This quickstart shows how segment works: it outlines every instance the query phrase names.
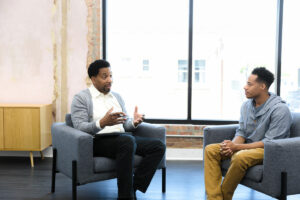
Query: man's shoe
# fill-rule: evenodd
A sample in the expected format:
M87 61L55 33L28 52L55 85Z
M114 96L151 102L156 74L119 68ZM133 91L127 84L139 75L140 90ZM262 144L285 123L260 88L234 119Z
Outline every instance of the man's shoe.
M136 190L134 190L133 193L133 197L123 198L118 197L118 200L137 200L136 195Z
M136 197L131 197L129 198L119 198L116 200L137 200Z

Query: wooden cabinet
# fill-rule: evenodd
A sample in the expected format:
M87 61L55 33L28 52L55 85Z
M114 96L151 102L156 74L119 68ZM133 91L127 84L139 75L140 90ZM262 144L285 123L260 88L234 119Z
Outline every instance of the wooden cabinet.
M3 108L0 107L0 149L3 149L4 147L4 141L3 138L4 140L3 127Z
M52 113L52 104L35 104L31 105L25 104L0 104L0 150L5 151L29 151L30 153L31 164L33 168L33 156L32 151L40 151L43 158L42 150L43 150L51 145L51 135Z

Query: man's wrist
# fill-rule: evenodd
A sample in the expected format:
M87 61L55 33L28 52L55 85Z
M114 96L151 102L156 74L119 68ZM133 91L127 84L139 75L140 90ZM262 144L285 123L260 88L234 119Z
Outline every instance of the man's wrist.
M103 129L105 126L105 124L102 118L100 121L99 119L99 123L100 129Z
M133 122L132 123L135 129L139 124L134 122Z
M236 144L236 151L244 150L247 149L251 149L251 145L250 147L249 144Z
M232 150L236 152L236 151L240 151L241 149L241 145L239 144L235 144L235 148Z

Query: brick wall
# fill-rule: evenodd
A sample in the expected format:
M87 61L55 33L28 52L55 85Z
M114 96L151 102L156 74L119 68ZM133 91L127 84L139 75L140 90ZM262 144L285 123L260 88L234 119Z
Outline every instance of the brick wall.
M205 125L176 125L169 124L167 125L163 125L166 129L166 134L169 135L184 135L199 136L203 136L203 129L207 126Z
M203 147L203 129L207 126L203 125L178 125L169 124L165 125L162 125L166 128L167 142L167 147L170 148L179 148L194 149L198 149Z

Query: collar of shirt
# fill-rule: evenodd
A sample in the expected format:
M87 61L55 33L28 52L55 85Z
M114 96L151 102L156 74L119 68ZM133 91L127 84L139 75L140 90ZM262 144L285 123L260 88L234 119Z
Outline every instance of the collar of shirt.
M106 95L102 93L95 88L93 84L91 84L91 86L89 88L91 95L93 98L102 97L106 97L104 96L111 97L112 97L112 93L110 92L107 94Z

